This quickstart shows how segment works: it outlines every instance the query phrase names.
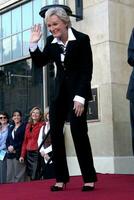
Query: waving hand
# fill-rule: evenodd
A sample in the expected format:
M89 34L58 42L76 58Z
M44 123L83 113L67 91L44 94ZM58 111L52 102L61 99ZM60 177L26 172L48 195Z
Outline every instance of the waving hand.
M35 24L32 29L31 31L30 42L31 43L38 43L38 42L40 39L42 35L41 29L41 25L39 24Z

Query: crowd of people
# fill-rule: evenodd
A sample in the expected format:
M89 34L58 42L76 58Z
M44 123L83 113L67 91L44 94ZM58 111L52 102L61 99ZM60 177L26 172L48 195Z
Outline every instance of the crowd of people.
M22 112L17 109L13 111L11 119L10 119L8 114L4 111L0 112L0 183L9 183L29 181L33 180L54 178L54 169L52 159L50 162L52 152L51 137L45 138L45 134L49 131L48 127L49 123L49 109L47 108L44 115L42 111L39 107L33 107L29 114L29 118L27 122L22 122ZM38 150L40 146L40 151Z

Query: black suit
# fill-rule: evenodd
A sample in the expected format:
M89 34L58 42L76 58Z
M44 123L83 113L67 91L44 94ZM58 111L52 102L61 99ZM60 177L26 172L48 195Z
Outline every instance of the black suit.
M39 66L43 66L50 62L55 62L57 69L57 74L55 79L54 90L53 98L50 105L50 126L52 141L53 151L55 164L56 174L56 178L57 182L69 182L69 176L66 159L65 150L63 130L64 123L67 117L69 111L69 117L72 135L80 167L83 177L84 182L92 182L96 181L96 173L93 164L92 154L88 136L87 133L87 124L86 119L87 107L88 101L92 99L90 82L92 77L92 54L90 45L90 41L88 35L84 34L72 29L74 35L76 39L68 42L66 49L66 53L63 65L61 62L60 53L61 55L62 51L61 47L56 43L51 43L54 39L52 35L47 38L46 45L42 54L39 49L31 53L32 58L35 63ZM84 112L81 117L76 117L73 108L74 103L73 100L76 94L77 95L85 98L85 108Z
M131 100L130 101L130 117L132 132L132 138L133 152L134 154L134 30L133 28L129 43L128 50L128 64L133 67L129 82L127 93L127 99Z

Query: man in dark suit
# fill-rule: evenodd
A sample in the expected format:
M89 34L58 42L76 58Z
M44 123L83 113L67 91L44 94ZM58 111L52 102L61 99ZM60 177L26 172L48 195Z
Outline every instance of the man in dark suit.
M67 164L64 140L63 127L69 112L69 118L71 129L73 139L78 160L83 178L84 184L81 191L89 191L94 189L94 183L97 179L96 174L94 167L90 143L87 132L88 132L87 127L86 116L88 104L88 101L92 99L90 82L92 77L92 70L93 66L92 61L92 53L90 45L90 41L89 36L83 33L77 31L71 27L71 23L69 17L65 11L65 10L59 7L55 7L48 10L45 15L45 21L48 29L52 35L48 36L43 52L37 47L37 43L41 36L41 28L39 25L35 25L33 28L30 41L30 50L31 56L33 61L36 65L41 67L49 63L54 63L55 69L55 79L53 99L51 100L50 107L50 128L52 143L53 153L53 157L55 165L56 180L56 184L51 187L51 191L59 191L63 190L64 186L69 180L69 174Z
M131 34L128 48L128 64L133 67L132 72L131 74L129 83L127 93L127 99L131 100L130 101L130 118L132 133L132 139L133 153L134 155L134 29L133 29Z

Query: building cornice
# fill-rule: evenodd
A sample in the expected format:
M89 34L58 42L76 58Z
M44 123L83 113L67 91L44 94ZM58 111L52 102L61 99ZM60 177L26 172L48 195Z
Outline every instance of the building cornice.
M20 4L25 3L31 0L7 0L5 3L5 0L0 0L0 15L3 11L4 12L10 8L13 7L15 7Z

